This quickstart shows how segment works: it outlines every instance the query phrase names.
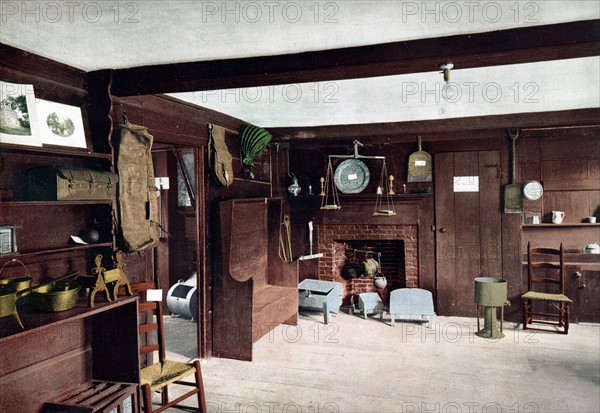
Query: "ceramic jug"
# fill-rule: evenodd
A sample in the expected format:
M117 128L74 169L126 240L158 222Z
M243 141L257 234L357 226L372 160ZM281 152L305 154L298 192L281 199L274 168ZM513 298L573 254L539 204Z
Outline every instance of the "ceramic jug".
M563 211L552 211L552 222L555 224L560 224L564 218L565 214Z

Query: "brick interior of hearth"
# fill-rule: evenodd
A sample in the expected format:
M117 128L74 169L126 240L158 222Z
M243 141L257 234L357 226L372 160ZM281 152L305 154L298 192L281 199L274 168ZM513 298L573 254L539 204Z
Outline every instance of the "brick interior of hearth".
M350 298L354 296L357 304L357 294L365 292L377 292L387 305L390 290L404 287L413 288L418 287L418 237L417 226L411 225L353 225L320 225L318 233L318 248L325 253L324 258L320 259L318 266L319 279L323 280L340 282L344 285L343 304L350 304ZM347 280L342 276L344 266L349 263L349 257L354 256L353 249L364 250L374 250L381 253L381 269L387 280L387 286L383 289L375 288L373 278L365 276ZM365 253L356 253L359 262L365 261ZM378 259L377 254L372 257Z

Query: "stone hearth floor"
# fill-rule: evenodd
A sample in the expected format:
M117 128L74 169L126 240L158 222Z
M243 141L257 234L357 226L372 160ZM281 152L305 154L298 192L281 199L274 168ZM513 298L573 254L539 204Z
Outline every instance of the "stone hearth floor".
M382 323L377 316L367 319L345 313L336 314L329 325L324 325L321 313L301 313L298 326L280 326L254 344L253 363L215 358L202 362L208 412L219 413L248 412L285 413L416 412L600 412L600 326L596 324L572 324L568 335L520 330L520 324L504 322L505 337L497 340L486 339L473 335L477 328L476 318L435 317L433 329L429 330L419 322L397 322L393 328L385 317ZM184 360L195 357L195 323L184 319L165 316L167 347L170 357ZM183 404L198 406L192 398Z

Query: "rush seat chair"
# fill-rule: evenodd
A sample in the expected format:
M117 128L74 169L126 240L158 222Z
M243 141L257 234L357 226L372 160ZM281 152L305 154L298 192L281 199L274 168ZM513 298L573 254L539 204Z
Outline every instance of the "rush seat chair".
M166 356L165 344L163 332L162 306L160 301L146 301L147 290L160 289L158 279L154 282L130 284L134 294L140 294L139 309L140 320L139 324L140 344L140 355L144 360L148 354L157 351L159 360L154 363L141 368L140 386L144 413L159 413L170 407L178 407L177 404L193 395L197 396L199 412L206 413L206 404L200 364L198 359L187 362L168 360ZM169 402L168 386L173 384L191 386L193 389ZM160 391L162 404L153 410L152 395L154 391ZM189 376L194 376L194 382L182 380Z
M528 267L528 291L521 296L523 303L523 330L532 329L546 331L554 331L568 335L569 325L569 306L572 301L564 293L564 278L565 274L564 251L562 242L559 249L545 248L532 248L529 242L527 247ZM529 326L533 323L549 325L559 327L555 330L545 329ZM534 310L534 302L542 302L546 304L541 310Z

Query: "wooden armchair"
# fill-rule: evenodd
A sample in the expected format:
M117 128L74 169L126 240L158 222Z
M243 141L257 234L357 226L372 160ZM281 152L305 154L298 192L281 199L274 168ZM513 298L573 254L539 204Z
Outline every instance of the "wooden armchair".
M132 284L131 288L134 293L140 294L139 313L141 320L139 324L140 344L140 355L144 356L157 350L159 358L158 362L141 367L140 382L143 404L143 412L148 413L158 413L176 405L185 399L197 394L198 402L198 412L206 413L206 404L200 364L198 359L187 362L174 361L166 359L166 353L163 332L162 309L161 302L145 300L146 291L153 289L161 289L157 278L156 282L151 282ZM175 384L195 387L174 400L169 401L168 388L170 384ZM153 391L161 391L162 405L156 409L153 409L152 400ZM194 383L181 380L192 375L196 378ZM153 335L156 335L156 343L154 343Z
M573 301L564 295L564 280L565 272L563 243L559 249L543 248L534 248L528 243L527 249L528 263L528 291L521 296L523 303L523 330L534 329L545 331L551 330L529 327L531 323L552 325L558 327L557 331L568 335L569 323L569 305ZM546 307L541 310L534 310L535 301L544 303ZM557 321L547 320L554 317ZM557 310L552 312L552 307ZM535 316L545 318L534 318Z

